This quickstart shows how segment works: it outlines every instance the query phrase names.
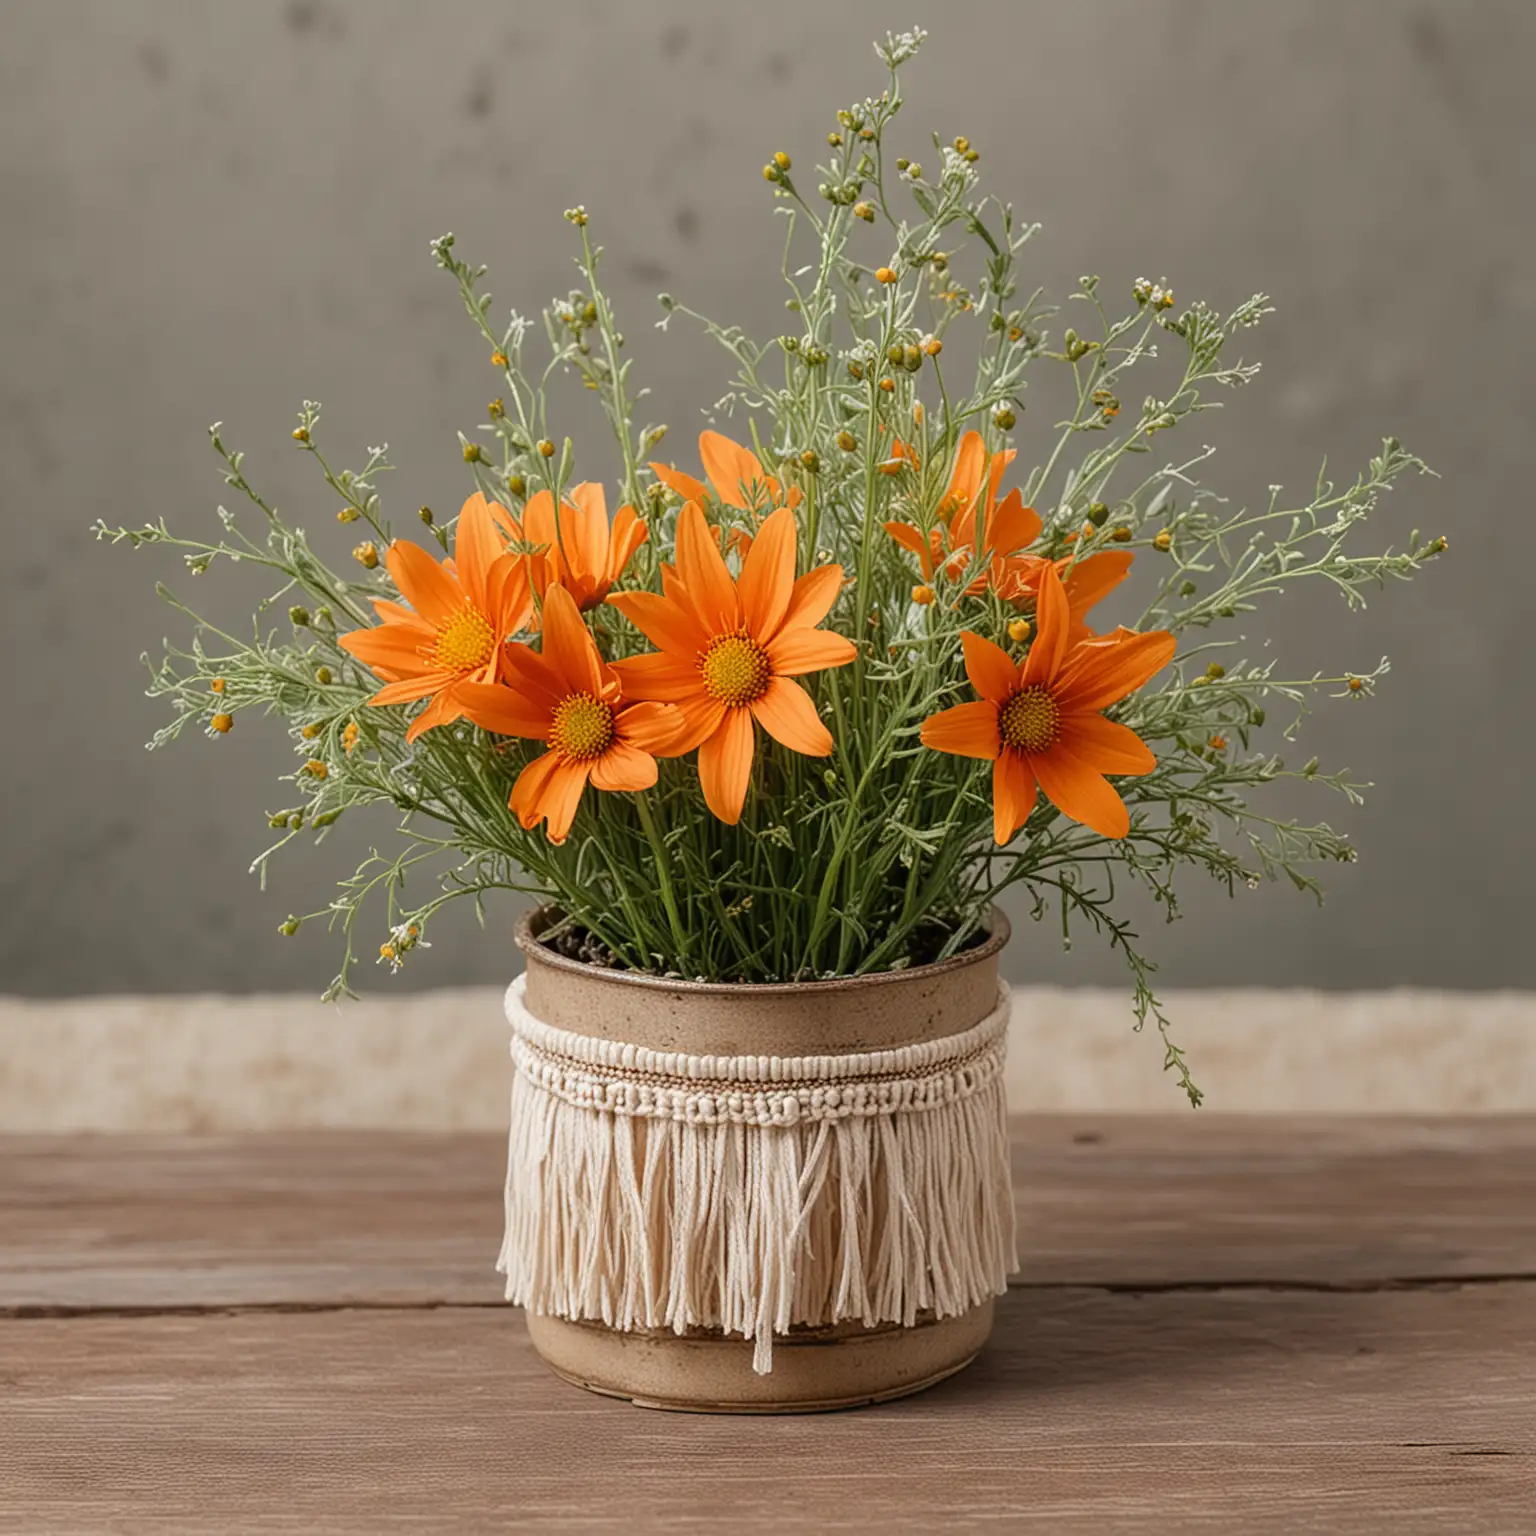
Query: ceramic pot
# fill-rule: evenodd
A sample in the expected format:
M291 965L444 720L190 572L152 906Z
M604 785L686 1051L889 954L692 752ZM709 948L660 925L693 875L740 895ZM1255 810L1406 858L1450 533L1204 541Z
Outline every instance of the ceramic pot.
M503 1268L540 1356L568 1382L654 1408L765 1414L850 1407L914 1393L964 1368L983 1346L1015 1252L1001 1063L1009 1002L997 965L1010 928L999 911L984 942L938 964L844 979L780 985L705 984L610 970L566 958L539 941L554 915L541 908L517 925L527 973L508 992L515 1074Z

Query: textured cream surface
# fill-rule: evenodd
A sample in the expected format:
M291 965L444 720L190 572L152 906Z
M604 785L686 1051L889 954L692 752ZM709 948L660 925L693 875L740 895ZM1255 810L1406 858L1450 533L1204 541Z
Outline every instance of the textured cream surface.
M367 1001L336 1008L300 997L160 997L50 1001L0 999L0 1130L203 1130L338 1127L503 1128L511 1079L500 989L474 988ZM1212 1108L1232 1111L1465 1113L1536 1111L1536 994L1507 993L1200 991L1170 995L1169 1013ZM1017 988L1008 1066L1009 1102L1014 1110L1180 1110L1185 1102L1165 1075L1155 1034L1133 1035L1125 993L1091 989Z

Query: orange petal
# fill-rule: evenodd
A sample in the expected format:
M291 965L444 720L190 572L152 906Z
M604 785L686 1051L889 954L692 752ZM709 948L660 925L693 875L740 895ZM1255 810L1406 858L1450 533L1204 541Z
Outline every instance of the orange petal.
M498 643L527 628L534 612L527 563L521 556L508 552L500 555L493 561L486 578L486 612Z
M636 699L671 701L699 695L702 685L698 666L669 652L654 652L618 660L611 664L614 671L621 679L625 695Z
M1084 642L1075 646L1054 690L1060 708L1068 714L1101 710L1129 695L1167 665L1173 656L1177 643L1170 633L1158 631L1101 641Z
M1036 779L1030 765L1022 755L1010 749L1001 753L995 761L993 770L994 838L998 846L1008 843L1028 819L1037 798Z
M1070 714L1061 721L1060 742L1067 750L1100 773L1109 774L1140 775L1151 772L1156 766L1156 757L1136 733L1127 727L1096 714Z
M764 644L775 635L786 614L795 581L796 531L794 513L780 507L763 522L743 562L736 589L748 633Z
M809 756L823 757L833 751L833 738L818 716L814 703L801 685L786 678L774 677L761 696L750 705L751 713L776 740L792 750Z
M649 748L658 756L677 757L695 749L721 729L727 712L726 706L702 693L681 699L673 706L681 718L673 735L667 738L665 744Z
M669 578L664 574L664 584L670 588L668 595L636 591L611 594L606 602L625 616L654 644L664 651L691 664L708 643L710 637L701 627L675 577Z
M800 627L814 627L823 621L835 603L842 588L844 571L841 565L829 564L814 569L798 579L793 585L788 606L781 625L781 634Z
M1068 649L1071 620L1070 609L1058 574L1053 566L1047 565L1041 569L1036 608L1036 633L1023 667L1022 681L1025 686L1033 684L1048 685L1056 678Z
M501 672L509 687L526 698L543 712L551 712L570 691L546 660L525 643L515 643L502 647L499 658Z
M545 593L542 617L542 654L545 661L567 685L570 692L588 692L596 698L603 690L602 664L595 642L569 592L563 586L553 585Z
M455 693L464 715L475 724L495 733L543 741L548 739L551 723L551 713L507 686L465 683L458 686Z
M1030 764L1038 779L1040 787L1063 814L1108 838L1122 838L1129 829L1129 816L1123 800L1105 778L1058 742L1047 752L1030 756Z
M368 704L380 707L409 702L435 694L451 686L457 678L457 674L444 670L436 670L391 682L368 700Z
M607 569L610 533L603 486L597 482L583 482L570 488L568 503L561 508L560 527L566 569L575 575L590 579L603 576Z
M741 626L740 609L735 587L699 505L691 501L682 508L677 527L676 565L679 578L703 628L709 636L734 632Z
M489 612L486 590L487 577L493 563L503 553L503 543L489 502L483 494L477 493L464 501L454 532L454 560L466 597L483 612Z
M371 598L371 603L380 621L405 625L415 628L429 638L435 637L436 631L426 620L412 610L397 603L381 598Z
M1003 705L1021 686L1020 668L1008 654L992 641L971 631L963 631L961 635L966 673L972 685L984 700L995 706Z
M459 582L423 548L409 541L395 539L385 555L386 566L399 591L425 619L435 627L442 627L463 608L465 598Z
M739 821L750 778L754 749L754 735L751 711L745 708L726 709L718 728L699 746L698 767L701 786L708 806L717 818L732 826Z
M610 533L609 559L605 575L608 585L617 581L638 549L649 539L649 528L638 516L633 507L626 504L617 509Z
M934 569L929 541L925 540L920 529L913 525L889 520L883 525L887 533L901 546L917 556L924 579L932 579Z
M386 623L375 628L352 631L337 637L340 647L370 667L382 666L401 676L415 676L439 670L432 659L436 636L434 631L402 623Z
M681 710L668 704L657 702L640 702L621 709L614 718L617 738L652 754L669 755L672 743L679 735L685 723L685 716Z
M510 796L509 805L525 829L533 827L543 816L542 801L550 777L561 761L560 754L553 752L546 752L528 764L519 774Z
M700 435L699 444L700 460L719 500L723 503L742 509L751 508L754 498L753 486L764 481L764 473L757 457L749 450L717 432L707 430Z
M923 744L931 749L951 754L988 760L996 759L1001 749L998 722L998 708L993 704L983 700L965 703L929 716L922 724L921 737Z
M802 675L845 665L855 659L858 650L851 640L833 632L798 627L783 629L766 647L774 673L786 677Z
M411 723L406 732L406 743L413 742L426 731L452 722L462 716L462 709L457 700L456 691L451 685L436 694L429 704Z
M987 517L983 535L983 549L1010 555L1025 548L1039 536L1042 530L1041 520L1033 509L1024 505L1021 492L1016 487Z
M974 502L980 488L986 464L986 450L984 441L979 432L969 430L963 436L959 444L941 512L948 520L958 511L968 510Z
M673 467L653 462L649 466L658 479L679 495L685 501L705 501L709 494L708 487L701 481Z
M525 505L522 518L523 542L541 551L551 579L558 579L562 569L552 493L542 489L530 497Z
M1074 617L1079 618L1125 579L1129 572L1134 556L1132 551L1105 551L1070 564L1063 574L1063 585Z
M656 759L649 753L637 746L621 739L614 741L606 751L592 763L591 781L595 787L606 791L633 792L649 788L657 782L658 774Z
M591 772L591 763L561 760L551 772L541 797L541 805L546 818L546 833L550 842L560 844L566 840L582 795Z

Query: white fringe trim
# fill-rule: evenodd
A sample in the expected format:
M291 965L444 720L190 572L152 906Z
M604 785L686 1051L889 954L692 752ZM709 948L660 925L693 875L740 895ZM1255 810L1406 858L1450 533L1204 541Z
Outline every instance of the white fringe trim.
M599 1321L614 1329L716 1329L754 1341L754 1370L770 1371L773 1338L797 1326L915 1324L920 1314L957 1315L1002 1292L1017 1262L1002 1068L1010 1003L1006 987L988 1018L961 1034L902 1048L838 1056L718 1057L661 1052L555 1029L526 1012L521 977L506 992L514 1065L504 1241L497 1267L507 1276L506 1297L537 1313Z

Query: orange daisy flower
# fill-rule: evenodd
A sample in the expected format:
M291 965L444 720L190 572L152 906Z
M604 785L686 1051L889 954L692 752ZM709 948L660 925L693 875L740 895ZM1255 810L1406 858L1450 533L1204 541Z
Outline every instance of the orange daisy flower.
M367 702L380 707L428 698L432 701L408 726L407 741L461 716L456 690L467 681L493 681L503 641L527 625L532 613L532 598L523 559L505 550L496 524L510 514L477 493L464 503L456 528L454 558L438 562L427 551L410 541L394 540L385 556L388 572L411 608L379 598L372 601L381 624L341 636L338 643L388 683Z
M842 567L826 564L795 580L797 550L794 514L784 507L767 517L733 581L697 501L688 501L679 514L675 572L663 571L664 594L624 591L608 598L660 649L613 663L628 692L639 698L676 703L684 719L669 756L699 748L699 774L706 801L717 818L734 825L741 816L754 753L754 720L783 745L810 756L828 756L834 745L809 696L793 678L851 662L857 650L848 638L818 630L842 587Z
M543 598L542 654L521 643L504 648L503 667L511 686L467 683L458 691L465 716L487 730L546 742L549 750L522 769L508 801L524 829L545 821L550 842L565 842L586 784L605 791L632 792L651 787L658 777L654 752L677 733L677 711L665 704L646 702L624 705L621 680L602 660L574 597L562 586L551 585Z
M1039 788L1066 815L1108 838L1122 838L1130 828L1126 805L1104 775L1142 775L1156 767L1153 754L1134 732L1100 713L1141 686L1173 658L1175 638L1164 631L1139 634L1123 630L1107 638L1074 639L1067 595L1054 566L1047 565L1040 579L1036 638L1021 666L991 641L967 630L962 636L966 673L981 699L942 711L924 721L920 739L933 750L993 761L994 840L1005 845L1027 821Z
M717 432L706 430L699 435L700 461L709 480L709 485L671 466L653 462L649 466L661 481L687 501L706 503L712 486L715 496L722 505L742 511L751 511L766 499L770 507L786 506L793 510L801 499L801 490L792 486L785 494L777 479L766 473L757 456L748 449Z
M981 434L968 431L961 440L949 484L938 508L942 522L925 537L919 528L909 523L887 522L884 528L896 542L916 555L926 583L931 583L940 570L954 574L976 561L983 572L966 585L965 595L978 597L990 589L1005 601L1020 603L1037 595L1043 570L1053 562L1023 552L1039 538L1043 525L1034 510L1024 505L1021 492L1015 487L999 502L1000 479L1015 455L1012 449L987 457ZM1065 558L1054 565L1064 580L1076 634L1087 634L1082 616L1127 576L1134 556L1128 551L1105 551L1080 559ZM911 451L898 441L896 451L912 458ZM979 525L981 549L975 550Z
M551 582L563 585L583 612L601 605L639 547L648 540L648 529L630 504L619 507L610 525L607 513L605 491L600 483L584 482L571 487L556 520L554 498L548 490L541 490L528 499L520 521L506 512L502 524L517 543L542 547L542 553L528 557L531 582L541 597Z

